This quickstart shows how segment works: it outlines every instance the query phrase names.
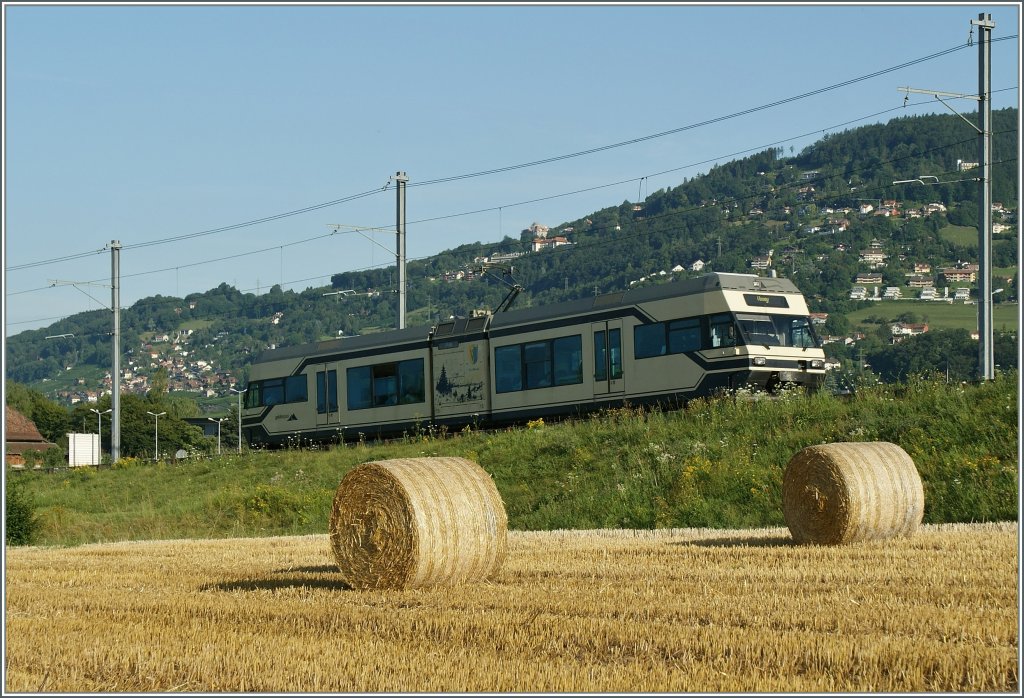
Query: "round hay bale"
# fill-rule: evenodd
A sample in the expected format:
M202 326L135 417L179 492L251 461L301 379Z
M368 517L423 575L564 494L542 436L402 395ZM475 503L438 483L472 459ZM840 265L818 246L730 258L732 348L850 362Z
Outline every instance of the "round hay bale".
M507 554L507 514L492 477L473 461L457 457L436 457L386 460L362 464L345 475L337 488L329 523L329 536L334 557L346 583L357 589L401 589L482 581L497 571Z
M917 530L923 518L924 496L922 481L911 457L898 445L887 442L849 442L810 446L796 453L789 462L784 473L782 491L783 514L794 540L798 543L834 544L909 536Z

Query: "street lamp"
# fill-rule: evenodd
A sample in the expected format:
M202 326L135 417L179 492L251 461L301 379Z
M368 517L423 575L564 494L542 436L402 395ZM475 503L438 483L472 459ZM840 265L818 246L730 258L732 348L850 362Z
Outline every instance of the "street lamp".
M215 419L211 417L207 417L208 421L217 423L218 431L217 433L218 437L218 441L217 454L220 455L221 453L221 423L227 419L224 418Z
M101 411L97 409L90 408L90 411L96 413L98 417L98 431L97 448L99 452L95 460L97 466L101 461L102 450L101 445L102 433L101 429L102 421L102 415L113 412L111 408L104 411Z
M230 388L231 391L238 394L238 409L237 413L238 427L238 442L237 447L239 455L241 453L242 433L241 427L242 411L242 396L245 390L239 390L234 388Z
M154 443L154 461L158 461L158 424L159 416L163 416L167 412L155 413L147 411L147 414L154 416L155 420Z

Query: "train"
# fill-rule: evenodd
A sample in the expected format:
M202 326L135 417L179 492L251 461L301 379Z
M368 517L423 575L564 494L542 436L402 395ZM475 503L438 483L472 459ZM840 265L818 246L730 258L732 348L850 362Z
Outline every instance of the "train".
M242 430L251 447L301 446L381 438L433 429L488 428L551 417L574 416L626 405L678 408L695 398L741 388L772 393L787 385L819 390L825 378L825 357L804 297L791 280L745 274L715 273L541 306L456 317L428 325L267 350L252 362L242 410Z

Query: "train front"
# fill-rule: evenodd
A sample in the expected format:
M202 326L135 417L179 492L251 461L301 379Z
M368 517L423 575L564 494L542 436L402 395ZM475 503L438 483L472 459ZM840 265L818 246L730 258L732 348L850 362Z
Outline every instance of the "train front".
M747 365L740 368L737 384L774 393L781 388L800 387L813 391L823 386L825 375L825 358L821 343L813 327L804 297L798 293L746 292L726 291L729 306L732 311L733 325L728 331L734 336L724 341L734 343L738 356L745 356Z

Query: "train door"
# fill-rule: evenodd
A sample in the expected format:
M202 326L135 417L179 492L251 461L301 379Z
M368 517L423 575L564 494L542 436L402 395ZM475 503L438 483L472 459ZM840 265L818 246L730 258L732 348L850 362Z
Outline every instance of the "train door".
M339 423L337 365L330 362L330 364L321 364L316 367L316 422L318 427Z
M592 329L594 352L594 393L595 397L615 396L623 393L625 389L625 378L623 369L622 350L622 320L611 320L604 322L592 323Z

